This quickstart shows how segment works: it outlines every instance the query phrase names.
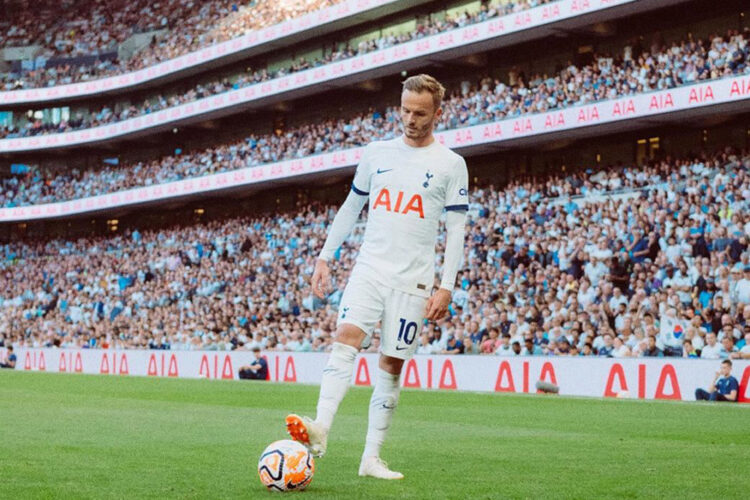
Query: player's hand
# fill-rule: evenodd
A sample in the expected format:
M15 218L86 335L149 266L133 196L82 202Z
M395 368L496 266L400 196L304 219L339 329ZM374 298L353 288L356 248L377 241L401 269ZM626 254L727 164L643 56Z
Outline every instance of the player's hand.
M425 318L429 320L438 320L443 318L446 316L451 299L451 293L448 289L439 288L428 300L425 311Z
M314 295L323 300L331 290L331 280L329 267L326 261L319 258L316 263L311 281L311 285L313 290Z

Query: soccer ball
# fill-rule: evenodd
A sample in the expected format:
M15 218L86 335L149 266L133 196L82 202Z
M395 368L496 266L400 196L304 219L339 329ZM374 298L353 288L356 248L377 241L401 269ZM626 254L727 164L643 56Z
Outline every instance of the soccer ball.
M314 462L313 457L305 446L298 442L290 440L280 440L272 443L264 450L258 463L258 471L261 483L270 490L282 492L298 490L302 490L307 487L312 480L314 472Z

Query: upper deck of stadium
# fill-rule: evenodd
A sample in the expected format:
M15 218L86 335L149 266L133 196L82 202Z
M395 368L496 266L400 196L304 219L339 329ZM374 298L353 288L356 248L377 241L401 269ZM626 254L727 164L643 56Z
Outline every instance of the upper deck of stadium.
M623 24L607 26L618 36L602 36L603 46L582 55L581 64L566 65L567 54L579 46L575 37L564 46L565 37L559 37L561 49L552 48L542 56L546 46L542 41L517 44L503 52L478 52L479 60L450 65L431 64L430 68L443 74L452 97L446 104L446 117L437 138L468 156L561 142L670 124L700 127L719 112L728 117L745 111L748 100L747 64L731 66L723 51L732 44L727 34L712 40L712 30L735 30L745 50L747 37L736 30L741 26L721 12L712 15L699 10L671 24L671 34L645 47L650 54L648 86L643 87L643 78L609 80L604 68L618 73L626 65L605 55L629 50L628 29L656 36L648 21L658 22L664 11L621 20ZM154 150L154 142L165 144L160 153L146 153L146 171L135 161L126 160L132 152L110 140L100 152L79 156L56 156L53 163L62 164L53 177L43 177L44 193L28 189L3 199L2 221L20 221L101 212L239 190L312 176L317 179L345 174L357 161L362 140L353 138L347 127L377 127L366 140L380 139L394 130L377 125L376 115L385 116L387 124L397 120L392 100L375 104L375 114L345 86L343 90L318 89L313 98L289 104L296 117L268 132L259 133L266 116L250 116L248 122L261 122L260 129L249 130L235 120L199 123L191 133L189 127L173 134L155 134L140 140L136 149ZM672 67L679 58L695 52L694 46L711 53L717 45L721 63L698 79L683 75L684 68ZM520 86L502 77L480 76L492 65L503 71L530 72ZM25 155L5 155L9 164L44 163L44 149L36 149ZM383 86L374 87L378 94L397 95L399 74L382 78ZM124 165L103 171L95 166L105 158L125 159ZM549 82L575 86L560 97ZM85 183L70 181L73 166L84 176ZM47 154L56 155L65 148L49 146ZM41 142L57 135L27 137ZM562 67L561 72L546 74L545 68ZM466 69L477 73L477 78L466 78ZM257 150L247 149L250 142L262 145ZM706 9L709 2L692 2ZM519 70L511 67L519 61L524 61ZM465 83L475 84L467 94ZM517 104L499 106L503 100ZM705 27L695 20L705 18ZM23 182L34 182L35 175ZM191 147L188 155L180 152ZM580 80L581 75L594 80Z
M431 0L400 2L393 0L315 0L307 2L275 2L264 0L247 5L218 0L200 3L170 0L152 6L142 0L131 2L108 2L106 14L98 4L69 0L59 7L58 2L37 2L32 6L21 0L5 5L7 19L0 23L0 49L5 62L4 92L0 92L0 105L50 104L109 94L126 93L207 71L238 60L263 54L424 4Z
M457 15L450 23L417 22L414 18L406 22L389 26L401 30L399 35L386 35L385 31L371 30L358 37L347 38L338 48L321 52L317 50L283 60L277 65L255 66L251 69L229 69L200 81L194 81L175 87L132 94L124 100L105 100L101 94L92 94L92 99L76 108L44 108L24 112L28 102L18 100L24 90L0 94L0 102L16 111L2 135L9 139L0 141L0 154L77 147L136 138L249 110L255 110L333 89L346 87L427 65L444 64L490 50L585 27L597 28L592 24L683 1L654 2L646 0L635 3L629 0L606 0L598 4L573 0L560 0L510 14L487 17L482 9ZM75 93L59 92L57 97L74 98ZM420 28L410 33L402 32L413 25ZM40 140L38 135L55 135Z

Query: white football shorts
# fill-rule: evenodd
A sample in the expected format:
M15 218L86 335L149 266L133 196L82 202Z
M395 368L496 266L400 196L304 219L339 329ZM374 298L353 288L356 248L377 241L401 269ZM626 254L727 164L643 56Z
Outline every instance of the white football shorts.
M343 323L351 324L363 330L369 339L377 324L381 320L381 353L387 356L407 360L414 356L418 343L418 338L422 331L423 319L428 298L403 292L383 285L361 273L352 273L343 294L339 307L337 326Z

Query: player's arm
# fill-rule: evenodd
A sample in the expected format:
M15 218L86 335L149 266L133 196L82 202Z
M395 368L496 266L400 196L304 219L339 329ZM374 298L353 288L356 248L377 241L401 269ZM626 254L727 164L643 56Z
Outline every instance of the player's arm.
M463 256L466 216L468 209L468 174L465 163L462 161L457 173L449 184L446 199L446 241L443 268L440 287L428 300L425 317L429 320L436 320L446 316L451 299L452 293L455 287L456 276Z
M348 237L357 221L362 210L368 199L369 193L369 173L364 159L359 165L349 194L335 216L330 228L323 248L317 260L311 281L313 292L319 298L324 298L326 293L330 291L330 271L328 263L333 257L336 251Z
M446 242L442 276L441 279L440 289L452 292L455 287L456 278L461 262L463 256L466 218L467 210L460 210L446 212Z
M330 270L327 262L332 259L335 252L343 243L351 232L368 198L366 194L360 194L353 188L338 211L331 226L323 248L316 263L312 278L312 285L314 294L322 299L330 289Z
M429 298L426 308L426 318L431 321L443 318L447 313L455 283L456 277L461 261L463 250L466 211L461 212L448 212L446 219L446 245L443 269L440 288Z

